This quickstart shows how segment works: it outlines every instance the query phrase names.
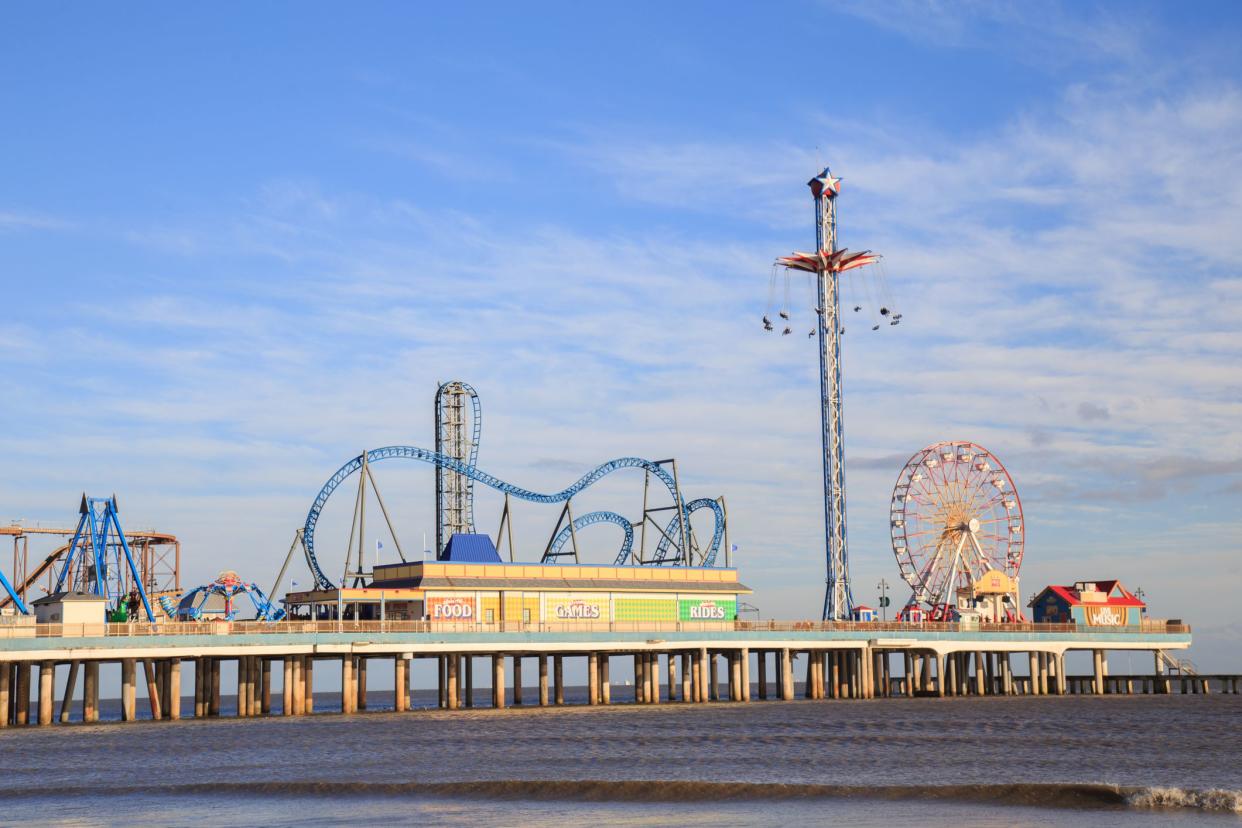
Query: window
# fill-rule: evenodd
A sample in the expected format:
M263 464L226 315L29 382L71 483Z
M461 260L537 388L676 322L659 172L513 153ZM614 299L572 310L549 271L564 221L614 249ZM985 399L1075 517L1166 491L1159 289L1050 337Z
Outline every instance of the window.
M485 612L485 623L494 623L495 610L491 609L487 609Z
M531 610L528 608L524 608L522 612L523 622L527 624L531 623Z

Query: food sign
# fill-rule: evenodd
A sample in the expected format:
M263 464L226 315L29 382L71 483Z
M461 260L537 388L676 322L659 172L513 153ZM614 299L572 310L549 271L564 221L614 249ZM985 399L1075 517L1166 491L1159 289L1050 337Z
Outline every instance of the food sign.
M472 622L476 619L475 602L472 597L429 597L426 601L428 618L432 621L443 621Z

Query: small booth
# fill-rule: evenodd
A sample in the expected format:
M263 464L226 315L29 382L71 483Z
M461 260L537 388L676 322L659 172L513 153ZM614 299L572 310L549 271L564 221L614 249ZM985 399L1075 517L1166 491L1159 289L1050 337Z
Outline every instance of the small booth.
M88 592L74 591L52 593L31 602L37 623L64 624L103 624L106 620L107 601L104 597Z
M878 620L876 610L865 605L855 605L851 612L851 618L853 621L866 622L872 622Z
M1117 579L1099 581L1080 581L1071 586L1048 585L1029 603L1035 623L1068 623L1089 626L1141 626L1145 603L1123 587Z

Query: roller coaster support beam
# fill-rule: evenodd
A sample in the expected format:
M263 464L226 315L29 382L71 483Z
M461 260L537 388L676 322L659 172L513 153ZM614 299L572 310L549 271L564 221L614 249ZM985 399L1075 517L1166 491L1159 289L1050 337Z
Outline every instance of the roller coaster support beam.
M505 492L500 525L496 536L498 553L501 541L507 538L509 550L510 563L515 560L515 552L512 528L512 519L510 497L509 493Z
M296 549L303 544L303 528L299 528L295 531L295 535L288 552L271 590L268 594L274 601L279 594L278 591L287 571L289 565Z
M27 606L18 594L9 580L0 569L0 586L3 586L12 601L18 610L25 615L29 615L30 612Z

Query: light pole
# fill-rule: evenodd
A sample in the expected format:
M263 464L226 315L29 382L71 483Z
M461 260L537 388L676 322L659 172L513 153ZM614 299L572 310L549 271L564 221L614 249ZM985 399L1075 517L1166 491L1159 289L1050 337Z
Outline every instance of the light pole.
M887 609L889 602L887 595L887 590L890 586L883 577L877 586L877 588L880 592L879 602L882 614L882 620L887 622Z

